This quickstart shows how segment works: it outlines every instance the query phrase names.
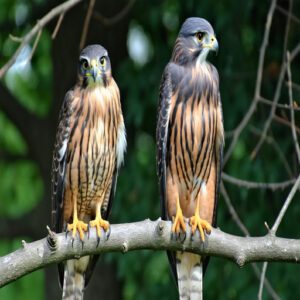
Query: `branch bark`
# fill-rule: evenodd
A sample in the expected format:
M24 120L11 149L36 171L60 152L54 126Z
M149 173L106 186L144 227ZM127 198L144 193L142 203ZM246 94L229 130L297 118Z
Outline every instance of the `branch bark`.
M5 256L0 258L0 287L5 285L33 271L67 259L78 258L85 255L98 254L105 252L119 251L124 253L128 251L145 249L154 250L171 250L186 251L220 257L228 259L234 262L241 267L248 263L256 261L267 261L290 262L298 263L300 258L300 240L280 238L271 234L261 237L241 237L228 234L223 232L218 229L213 229L210 235L206 239L205 243L201 243L198 235L192 237L188 225L186 238L184 242L171 237L171 222L158 220L154 221L147 220L133 223L111 225L111 234L108 240L102 238L97 248L96 229L91 229L89 237L86 235L83 243L77 238L73 241L73 245L69 234L66 238L66 233L55 234L50 232L48 237L28 244L22 240L22 248Z
M21 38L21 42L20 45L11 58L0 70L0 77L1 79L8 70L15 62L23 47L27 44L31 42L31 41L42 29L45 26L53 19L63 13L63 14L77 4L83 0L70 0L61 4L54 8L49 12L41 19L37 21L37 23L25 36Z

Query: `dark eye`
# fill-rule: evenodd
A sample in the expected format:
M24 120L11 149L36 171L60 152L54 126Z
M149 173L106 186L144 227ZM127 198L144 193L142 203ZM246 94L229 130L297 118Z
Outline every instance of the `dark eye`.
M104 56L102 56L99 61L100 61L100 65L103 66L105 65L106 60Z
M80 65L84 68L82 69L88 69L89 68L89 64L87 60L85 59L81 59L80 61Z
M196 35L197 40L200 42L201 42L205 34L204 32L197 32Z

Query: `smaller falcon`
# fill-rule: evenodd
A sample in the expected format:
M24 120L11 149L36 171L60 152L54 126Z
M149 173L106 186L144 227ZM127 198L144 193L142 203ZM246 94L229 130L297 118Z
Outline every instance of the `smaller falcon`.
M83 243L85 233L88 229L88 225L96 228L99 242L102 229L108 239L110 226L107 220L111 207L115 192L118 170L123 160L126 143L125 129L121 107L119 89L111 74L111 65L107 50L99 45L91 45L82 50L79 57L78 72L78 77L76 85L66 93L59 117L59 121L53 155L52 172L52 224L55 232L67 231L71 232L73 240L78 232L80 238ZM83 299L83 291L89 280L98 257L99 256L86 256L79 259L69 260L58 265L60 283L63 288L63 299Z
M216 220L216 210L222 162L224 136L221 101L219 90L219 77L216 68L206 60L208 52L218 50L218 43L211 25L203 18L189 18L183 23L176 41L171 59L164 71L161 82L157 123L157 168L159 180L162 209L162 218L166 220L173 220L172 231L178 238L182 232L185 237L186 227L185 218L189 219L192 235L198 230L203 242L205 238L204 231L209 233ZM202 286L203 268L207 263L207 259L195 254L184 252L168 252L168 258L178 285L180 299L202 299Z

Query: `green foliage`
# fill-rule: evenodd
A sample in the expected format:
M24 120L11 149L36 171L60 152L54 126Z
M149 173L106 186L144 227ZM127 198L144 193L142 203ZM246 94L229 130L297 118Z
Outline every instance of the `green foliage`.
M51 49L51 38L48 32L43 32L40 39L39 47L37 47L35 54L32 60L32 64L29 64L27 59L33 49L27 48L23 51L24 55L23 59L20 59L19 65L23 66L15 67L8 71L6 77L6 84L12 93L20 102L24 107L33 112L39 116L45 116L48 112L52 95L51 91L52 81L52 76L48 75L52 73L52 64L50 51Z
M7 118L4 113L0 111L0 128L5 128L5 131L0 131L0 149L4 150L16 155L26 154L27 150L27 147L24 140L23 140L22 136L12 123Z
M14 218L19 217L32 209L42 197L43 193L43 187L42 182L35 164L29 161L21 161L14 163L10 163L0 162L0 171L1 175L0 188L0 217L8 216Z

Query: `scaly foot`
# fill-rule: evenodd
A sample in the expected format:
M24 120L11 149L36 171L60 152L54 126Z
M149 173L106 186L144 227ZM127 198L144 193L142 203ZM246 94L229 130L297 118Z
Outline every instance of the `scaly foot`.
M197 209L194 216L190 218L190 222L192 234L193 236L195 232L198 228L200 235L201 239L204 243L205 239L204 230L208 233L210 233L212 228L210 224L205 220L200 218L199 211L198 213Z
M72 224L68 224L67 229L68 233L70 231L72 231L72 237L73 241L76 235L76 231L78 230L79 236L81 241L83 241L84 237L84 232L86 232L88 228L88 225L82 221L78 220L79 219L75 216L73 219L73 223Z
M96 227L98 239L98 244L101 236L101 227L105 231L107 240L110 234L110 225L108 221L103 220L99 213L97 214L95 219L92 221L90 221L90 226L92 227Z
M172 226L171 231L177 235L175 236L179 236L181 232L184 234L184 238L185 238L186 232L186 225L184 219L184 218L181 207L180 208L179 197L177 200L177 205L176 214L175 218L173 215L172 222L173 222Z

